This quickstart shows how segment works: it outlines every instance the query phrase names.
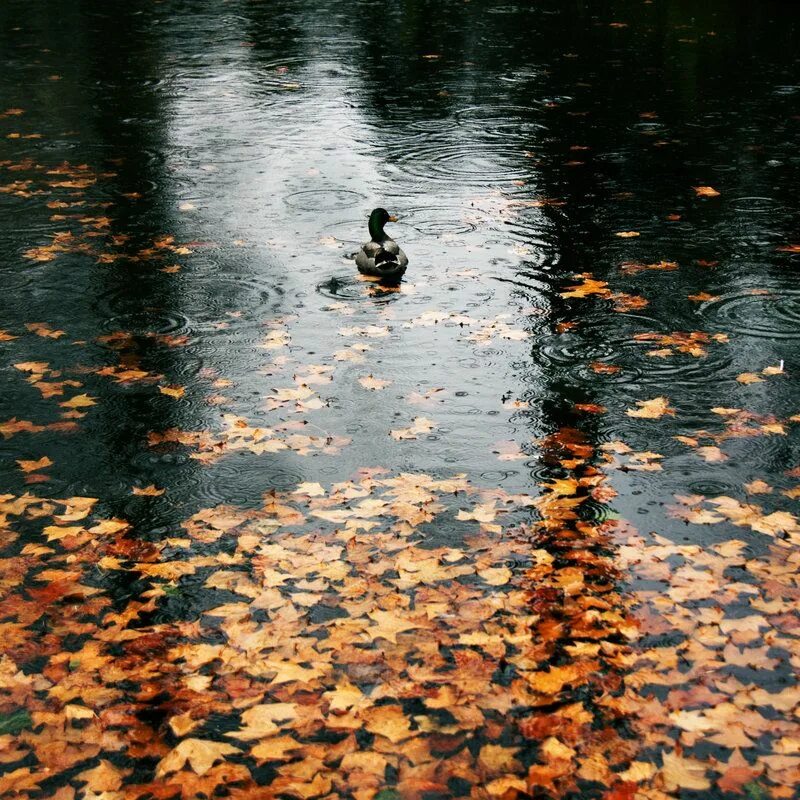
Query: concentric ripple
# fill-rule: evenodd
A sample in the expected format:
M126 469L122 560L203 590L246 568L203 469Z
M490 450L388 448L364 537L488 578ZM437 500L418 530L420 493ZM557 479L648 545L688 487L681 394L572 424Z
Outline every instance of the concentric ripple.
M721 295L718 299L703 303L699 310L707 324L724 333L774 339L789 340L800 340L800 289L764 287L766 289L742 290Z
M429 143L394 154L390 160L407 175L422 180L451 185L454 180L465 186L486 187L510 183L515 180L523 180L529 176L529 168L519 150L501 142L485 142L479 145L472 141L451 143Z

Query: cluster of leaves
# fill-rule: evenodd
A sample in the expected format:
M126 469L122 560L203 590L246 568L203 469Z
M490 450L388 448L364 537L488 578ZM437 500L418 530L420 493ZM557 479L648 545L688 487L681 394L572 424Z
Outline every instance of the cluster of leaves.
M530 496L474 486L464 477L366 470L335 484L302 483L289 492L266 494L260 508L221 505L200 510L160 542L146 541L123 519L104 517L95 497L49 499L28 493L0 496L0 618L5 646L0 661L0 796L135 800L211 797L390 800L464 795L479 800L549 797L663 800L690 792L790 799L800 781L800 694L793 682L797 664L797 517L727 496L679 495L670 513L688 524L712 526L719 538L709 547L676 544L615 519L600 523L591 509L617 496L607 477L612 471L661 472L663 455L610 440L595 450L578 431L564 427L536 445L551 471ZM291 320L272 320L262 341L273 385L263 404L269 425L224 412L217 430L152 432L147 444L162 451L187 447L192 458L207 465L233 452L336 455L349 440L309 425L306 416L327 406L324 390L341 362L366 364L356 380L365 392L383 392L392 382L370 372L370 352L395 332L388 313L374 321L339 328L348 344L311 365L290 360ZM42 196L60 229L23 253L35 265L76 253L102 266L124 260L175 273L192 248L165 234L141 244L112 233L105 203L89 203L83 193L110 173L67 163L50 168L31 161L0 163L12 176L0 193L23 198ZM179 403L187 390L142 365L140 341L183 348L187 336L116 331L96 340L116 363L65 373L44 361L19 361L13 366L45 399L56 398L58 420L47 424L14 418L0 424L0 435L73 430L98 400L84 385L88 373L118 384L143 383ZM472 347L530 338L509 313L485 318L432 308L400 324L407 328L447 328ZM730 438L785 435L790 419L717 407L724 429L675 437L708 462L725 461L721 445ZM726 334L640 332L633 339L653 347L647 357L704 357ZM560 294L565 300L597 298L621 314L647 306L646 298L617 291L586 271ZM556 199L520 200L494 192L472 204L471 219L511 219L522 209L561 205ZM638 399L624 413L638 421L677 416L669 397ZM70 334L45 322L30 322L24 331L0 331L2 343L29 336L55 343ZM434 420L418 415L386 434L403 446L434 431ZM17 459L27 483L46 482L51 458ZM626 262L620 268L626 277L677 270L676 262ZM405 400L427 409L450 395L444 387L420 388ZM493 451L501 462L530 458L518 442L500 442ZM431 546L426 533L451 527L463 546ZM762 551L723 533L738 528L769 543ZM780 366L736 378L749 385L784 372ZM207 368L201 376L221 391L233 382ZM130 489L135 496L158 497L166 490L151 484ZM597 361L589 366L597 375L615 375L621 367ZM753 480L747 494L772 495L771 485ZM599 403L578 403L581 413L606 413ZM337 302L329 310L350 317L353 307ZM503 407L515 411L528 405L508 396ZM712 187L698 186L697 197L719 197ZM700 291L689 299L711 303L717 297ZM638 231L618 231L619 239L636 241ZM217 393L205 399L216 406L229 401ZM563 320L556 332L570 331L577 323ZM781 495L795 500L797 486Z

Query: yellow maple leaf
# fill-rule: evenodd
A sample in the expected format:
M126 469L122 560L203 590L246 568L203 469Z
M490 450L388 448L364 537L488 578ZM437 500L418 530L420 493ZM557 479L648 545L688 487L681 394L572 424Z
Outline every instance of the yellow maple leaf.
M626 414L631 417L653 419L659 418L665 414L674 415L675 409L669 407L669 402L668 398L662 396L643 401L637 400L638 409L627 409Z
M413 735L409 720L403 712L401 707L396 705L385 705L378 707L374 707L364 711L362 715L366 720L365 728L372 733L385 737L395 744Z
M37 362L31 361L29 362L21 362L13 364L14 368L22 371L34 373L42 373L47 371L49 365L48 362Z
M684 758L673 752L665 752L663 756L663 767L658 775L663 779L665 788L669 791L674 791L679 788L695 790L704 790L710 788L711 784L706 776L707 770L707 765L695 759Z
M396 634L419 628L419 625L392 612L381 610L376 610L368 613L368 616L377 624L369 628L364 632L372 639L383 638L395 644L397 643Z
M87 394L81 394L75 396L68 401L63 402L59 404L61 407L74 409L92 406L96 404L94 399Z
M250 754L260 762L271 761L283 761L288 760L293 757L293 752L303 746L290 736L276 736L278 737L265 738L252 748Z
M175 399L179 399L183 397L185 393L185 387L175 385L177 386L160 386L159 389L160 393L171 397Z
M226 756L241 752L238 748L226 743L191 738L182 741L157 764L156 777L162 777L167 774L181 770L187 763L196 774L203 775L207 773L217 761L224 760Z

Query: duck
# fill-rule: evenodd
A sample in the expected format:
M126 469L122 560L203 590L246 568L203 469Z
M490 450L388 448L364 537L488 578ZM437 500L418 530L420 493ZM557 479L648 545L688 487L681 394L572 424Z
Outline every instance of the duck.
M407 256L394 240L384 232L384 227L387 222L397 222L397 217L389 214L384 208L376 208L370 213L368 227L371 239L362 246L355 256L356 264L360 273L369 276L378 278L383 284L394 284L399 283L406 270L408 262Z

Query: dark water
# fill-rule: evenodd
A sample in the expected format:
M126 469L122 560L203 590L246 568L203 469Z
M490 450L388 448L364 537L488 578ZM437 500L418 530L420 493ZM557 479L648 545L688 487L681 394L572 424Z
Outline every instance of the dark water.
M3 9L3 105L26 111L1 120L5 182L32 180L30 197L2 194L4 327L21 338L3 344L6 376L2 416L49 422L59 418L54 399L42 399L9 363L46 360L52 369L97 368L131 358L166 384L188 387L180 401L158 394L149 384L85 375L82 390L99 399L73 436L21 435L5 444L4 485L19 488L15 459L48 455L56 462L48 492L99 496L116 511L154 529L202 503L256 500L266 487L345 476L357 465L467 473L510 488L526 486L538 463L535 441L565 419L575 401L602 404L609 412L582 421L597 442L618 439L666 455L668 469L625 486L619 502L633 515L648 513L675 489L725 494L756 477L780 482L793 457L789 436L733 440L729 462L705 466L670 436L720 426L712 405L786 416L797 411L793 371L800 331L797 255L779 251L797 232L798 71L793 10L785 4L581 3L471 4L308 6L293 3L157 4L107 13L92 4L74 4L53 24L50 6L9 3ZM278 417L309 419L317 432L353 439L337 455L235 454L204 468L190 460L154 453L145 443L149 431L219 429L222 413L234 413L257 425L275 424L262 403L273 387L289 386L297 363L336 364L334 382L319 386L320 410ZM392 230L413 260L402 292L371 298L345 258L365 236L364 216L379 203L402 217ZM706 356L647 357L636 333L727 333L728 343L711 342ZM650 302L643 309L617 314L603 298L565 301L558 294L582 271ZM120 254L111 264L71 251L41 264L22 255L62 231L103 233L90 242L95 251ZM353 342L339 328L386 325L390 335L372 339L365 363L333 362L330 354ZM669 396L678 415L661 424L625 417L634 400ZM97 178L84 189L54 188L46 171L64 162L87 166ZM164 235L189 244L192 254L133 261L128 257ZM435 421L435 429L411 445L386 436L419 414ZM787 373L750 386L732 379L784 359ZM169 502L130 501L132 484L169 486ZM292 339L287 352L255 347L283 319ZM621 273L622 262L677 262L678 271ZM530 458L498 463L493 448L514 440ZM66 334L55 340L24 332L26 322L45 322ZM81 221L84 206L52 210L51 200L85 202L86 216L109 218L100 228ZM368 394L355 381L367 373L393 382L386 390ZM403 397L432 388L444 389L429 406L410 406ZM122 351L97 340L120 330L135 337ZM595 375L586 364L599 360L623 367L616 375ZM525 339L509 339L484 327L499 319ZM712 185L722 196L696 199L692 186ZM285 371L265 369L273 354L288 356ZM187 338L173 347L151 334ZM686 300L700 291L715 295L706 303ZM217 376L232 382L222 390L210 387ZM157 270L169 263L182 265L174 275ZM504 408L503 397L527 406ZM467 327L447 318L468 315Z
M0 109L23 109L0 118L2 325L13 338L1 343L3 379L0 424L15 417L42 426L68 421L76 430L20 431L2 442L2 488L12 494L98 497L105 516L128 519L142 539L160 540L196 511L222 503L255 507L266 491L309 481L330 485L367 466L444 476L465 472L477 484L525 493L553 470L542 455L541 440L566 425L578 427L595 448L617 441L661 456L662 471L613 470L616 499L591 507L596 518L620 515L675 542L714 540L716 527L687 526L664 512L674 494L747 497L743 484L762 479L775 490L757 499L768 511L797 509L781 492L798 482L785 472L798 465L797 368L800 316L798 204L800 197L800 81L796 10L792 4L684 1L311 3L234 1L223 3L4 3L0 15ZM400 291L384 293L357 280L350 256L366 236L366 215L380 204L401 218L391 229L412 262ZM259 453L254 439L236 440L241 425L275 430L281 450ZM628 416L637 402L665 396L674 412L656 420ZM16 460L52 458L48 481L28 486ZM207 436L205 445L171 446L151 436L174 428ZM713 408L739 409L739 426L783 425L783 429L725 435L727 417ZM608 284L598 295L563 298L582 272ZM397 441L388 432L408 428L416 416L432 421L414 440ZM654 336L698 332L689 354ZM456 529L433 529L430 545L459 545ZM45 398L36 382L78 381ZM85 392L96 404L73 409L57 405ZM374 392L357 383L368 374L392 383ZM306 382L310 391L269 402L276 389L296 389ZM165 488L160 497L132 496L132 486ZM724 459L698 454L696 447L720 445ZM184 387L181 398L160 393L158 387ZM760 548L760 535L744 529L739 535ZM575 404L599 404L603 413L576 409ZM596 372L592 361L621 369ZM697 196L704 185L720 196Z

